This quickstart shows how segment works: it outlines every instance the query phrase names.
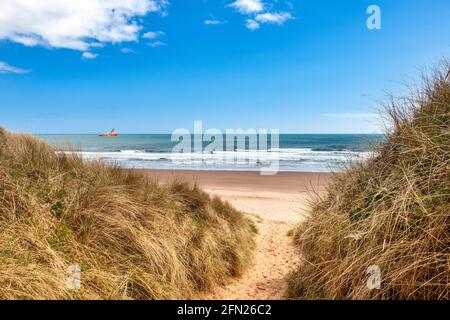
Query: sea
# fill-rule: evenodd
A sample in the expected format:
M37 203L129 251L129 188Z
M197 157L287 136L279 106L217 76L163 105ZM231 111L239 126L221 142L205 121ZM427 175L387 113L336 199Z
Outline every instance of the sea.
M208 149L209 141L202 141L200 149L194 147L193 141L200 138L192 136L192 149L174 151L179 143L179 139L172 140L172 134L123 134L116 137L102 137L91 134L40 134L36 136L46 141L53 146L60 152L71 153L77 153L87 160L100 160L125 168L154 169L182 170L243 171L259 171L263 167L272 166L276 162L277 170L281 172L337 172L342 170L350 163L361 162L373 155L374 148L384 139L384 135L374 134L280 134L276 145L269 139L267 146L261 150L251 146L247 137L243 136L244 145L237 142L242 138L236 138L236 144L230 149L225 147L212 150Z

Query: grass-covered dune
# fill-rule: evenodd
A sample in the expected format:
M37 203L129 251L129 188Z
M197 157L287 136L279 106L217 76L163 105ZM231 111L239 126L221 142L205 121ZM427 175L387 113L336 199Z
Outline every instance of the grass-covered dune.
M150 181L138 173L111 167L99 162L86 163L77 156L58 154L45 143L30 136L14 134L0 128L0 299L164 299L193 298L196 293L226 282L228 278L240 275L251 259L255 227L242 214L217 198L212 198L198 189L179 182L162 186ZM75 292L67 283L72 264L81 267L81 289Z
M409 97L393 100L388 109L392 124L385 143L378 148L376 156L365 164L352 166L344 173L336 176L324 196L312 201L309 218L292 232L296 243L301 249L304 262L289 278L288 297L304 299L450 299L450 74L449 63L443 63L442 67L426 78L421 89L412 93ZM381 289L369 290L366 284L369 277L368 268L373 265L378 266L381 272Z

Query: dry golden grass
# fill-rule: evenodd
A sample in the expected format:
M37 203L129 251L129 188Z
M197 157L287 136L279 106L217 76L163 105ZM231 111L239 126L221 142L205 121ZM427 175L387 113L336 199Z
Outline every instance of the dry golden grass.
M239 276L251 260L255 226L239 212L217 198L211 198L197 188L178 182L163 186L151 181L137 173L108 166L100 162L86 163L76 156L57 154L47 144L30 136L11 134L0 128L0 299L166 299L193 298L196 293L226 282L228 278ZM76 264L81 267L81 290L73 291L67 286L68 266Z
M444 63L425 79L422 90L413 92L409 97L393 100L387 109L393 125L387 136L386 142L378 148L376 156L365 164L352 166L344 174L336 175L333 183L329 186L325 196L312 201L309 219L292 231L296 243L301 248L304 262L296 272L290 275L287 297L305 299L450 299L450 85L449 62ZM381 290L369 290L366 285L368 276L366 272L370 265L378 265L381 270Z

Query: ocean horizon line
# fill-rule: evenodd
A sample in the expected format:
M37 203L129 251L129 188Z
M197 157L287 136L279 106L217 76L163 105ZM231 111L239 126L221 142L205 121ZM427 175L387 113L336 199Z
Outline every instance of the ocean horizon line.
M383 132L375 133L335 133L331 132L315 133L301 133L289 132L283 133L285 132L280 132L280 135L383 135L387 134ZM98 135L102 132L90 133L37 133L21 132L36 136L43 135ZM125 132L123 133L119 131L120 136L121 135L172 135L172 133L129 133ZM242 134L236 134L239 135L247 135L244 133ZM227 134L224 131L223 135ZM20 132L15 132L18 133Z

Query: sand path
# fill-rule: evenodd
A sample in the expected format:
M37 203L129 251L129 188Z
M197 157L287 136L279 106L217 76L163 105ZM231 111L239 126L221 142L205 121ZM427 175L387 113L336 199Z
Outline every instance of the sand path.
M291 194L271 192L257 192L233 191L217 189L205 189L209 192L218 195L223 199L228 201L238 209L249 214L256 223L259 231L256 240L255 263L241 278L233 280L230 284L225 287L216 289L213 293L206 295L204 299L235 300L271 300L282 299L287 285L285 278L290 271L296 268L299 262L299 255L291 240L287 235L288 231L304 218L301 214L305 206L305 194Z

